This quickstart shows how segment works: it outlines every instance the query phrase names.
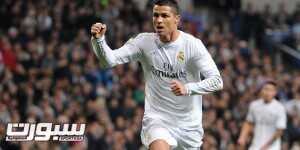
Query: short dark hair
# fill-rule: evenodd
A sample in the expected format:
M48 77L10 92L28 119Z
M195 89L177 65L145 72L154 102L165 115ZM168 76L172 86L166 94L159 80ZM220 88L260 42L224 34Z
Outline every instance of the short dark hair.
M169 6L173 8L178 15L180 11L179 6L177 0L154 0L153 3L153 7L154 5L165 6Z
M260 84L259 82L257 89L257 92L260 92L265 85L270 84L276 87L277 87L277 83L272 79L267 79L263 80Z

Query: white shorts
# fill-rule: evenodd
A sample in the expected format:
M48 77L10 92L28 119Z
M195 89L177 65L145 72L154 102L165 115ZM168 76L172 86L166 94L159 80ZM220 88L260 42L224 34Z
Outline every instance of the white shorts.
M160 120L158 119L148 118L144 118L143 121L143 125L141 133L141 139L143 144L148 148L151 143L156 140L161 139L167 142L171 147L171 149L176 150L199 150L201 145L202 145L202 136L203 138L202 132L199 131L201 130L191 130L181 129L177 127L167 125Z

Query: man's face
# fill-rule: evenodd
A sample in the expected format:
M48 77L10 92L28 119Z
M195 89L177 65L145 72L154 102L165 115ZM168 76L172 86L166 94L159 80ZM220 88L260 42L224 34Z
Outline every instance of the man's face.
M153 8L153 25L155 30L158 34L160 36L166 36L173 32L177 30L178 22L179 24L180 17L175 11L172 7L168 6L164 6L156 5Z
M275 86L272 84L266 84L266 86L265 84L261 90L261 95L264 100L268 102L272 100L276 95L277 91Z

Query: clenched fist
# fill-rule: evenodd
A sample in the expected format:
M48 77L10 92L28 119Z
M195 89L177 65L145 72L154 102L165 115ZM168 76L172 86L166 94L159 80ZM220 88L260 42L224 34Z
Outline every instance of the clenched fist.
M177 96L182 96L187 95L187 91L184 85L185 84L183 84L180 82L176 80L173 80L171 83L171 89L173 93Z
M94 38L98 38L102 37L105 33L107 28L105 24L100 23L96 23L92 25L91 29L91 33Z

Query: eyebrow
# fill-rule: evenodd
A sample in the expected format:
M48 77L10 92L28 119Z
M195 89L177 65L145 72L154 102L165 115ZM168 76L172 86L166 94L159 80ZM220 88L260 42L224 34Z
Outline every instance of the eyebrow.
M169 15L171 13L167 12L159 12L153 11L153 14L156 14L163 15L161 14L165 15Z

